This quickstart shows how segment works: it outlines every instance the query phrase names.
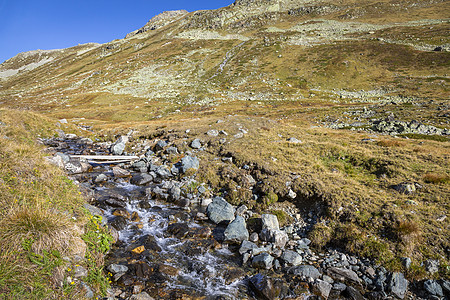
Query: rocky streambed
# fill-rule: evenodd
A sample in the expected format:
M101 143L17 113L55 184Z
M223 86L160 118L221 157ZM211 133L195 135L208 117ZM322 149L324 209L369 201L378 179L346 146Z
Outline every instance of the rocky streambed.
M178 153L178 149L164 140L156 141L134 160L126 159L119 161L94 161L87 158L74 158L73 155L97 155L122 154L129 137L123 136L115 143L95 143L89 139L62 134L60 138L43 140L53 155L49 160L65 169L90 199L86 207L92 214L102 216L103 224L111 229L116 241L106 259L106 271L111 277L112 287L108 292L108 299L328 299L418 299L422 298L441 299L450 293L450 282L445 280L429 280L410 283L401 272L388 272L383 266L376 265L369 260L352 256L334 249L319 254L310 248L310 243L305 234L306 223L300 215L296 215L293 224L280 228L277 216L270 214L257 214L244 206L234 207L218 195L211 194L208 186L194 180L190 174L199 167L198 158L192 153ZM424 263L429 274L437 272L439 261L430 260ZM166 154L179 154L180 159L175 162L168 160ZM404 263L407 268L411 261L405 257Z

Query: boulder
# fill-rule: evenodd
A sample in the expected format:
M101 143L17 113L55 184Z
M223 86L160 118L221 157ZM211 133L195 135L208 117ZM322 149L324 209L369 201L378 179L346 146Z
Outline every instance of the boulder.
M137 173L139 174L134 174L130 180L130 183L136 185L145 185L153 181L153 177L150 175L146 173Z
M266 253L261 253L253 258L252 265L252 267L256 268L265 269L271 269L272 267L273 261L274 259L270 254Z
M107 267L107 270L114 274L121 273L126 273L128 271L128 267L123 265L116 264L112 264Z
M332 287L333 286L329 283L325 281L318 279L316 279L313 285L313 292L319 296L324 297L322 298L327 299L331 291Z
M301 265L299 266L295 266L288 269L288 273L302 277L307 278L318 279L321 275L318 269L313 266L309 265Z
M230 242L240 242L246 240L248 240L249 236L249 233L246 227L246 223L244 218L240 216L236 216L236 217L227 227L224 233L225 239L225 241Z
M359 284L360 282L361 284L361 280L355 272L351 270L343 268L332 267L328 269L328 271L330 276L337 280L346 281Z
M434 280L426 280L424 283L424 289L431 295L442 297L444 296L442 288L438 282Z
M287 251L284 251L281 257L286 263L296 266L301 264L302 260L302 259L301 255L294 251L290 250L285 250Z
M269 300L276 299L280 299L282 295L283 289L283 285L280 281L276 281L260 273L258 273L249 279L249 285L252 291L254 292L258 299Z
M184 174L185 173L187 172L187 170L192 169L197 170L199 167L199 161L197 157L187 156L186 156L182 158L181 163L181 170Z
M240 248L239 251L239 252L242 256L243 254L253 250L253 249L258 248L256 244L252 242L245 240L243 240Z
M218 224L224 221L230 222L230 221L234 220L234 218L235 210L233 206L220 197L215 197L212 202L208 205L207 210L207 215L211 221L212 221L217 224Z
M124 135L120 137L119 138L116 142L112 144L110 150L113 155L122 155L125 149L126 145L126 143L129 141L129 137L125 135Z
M203 146L201 144L201 140L199 139L195 139L191 142L190 146L191 148L195 149L199 149Z
M270 214L264 214L261 216L262 224L262 229L268 229L275 230L279 230L279 225L278 220L276 215Z
M406 293L408 288L408 282L405 278L403 274L398 272L394 272L390 277L390 279L388 283L388 288L396 297L400 299L404 299Z

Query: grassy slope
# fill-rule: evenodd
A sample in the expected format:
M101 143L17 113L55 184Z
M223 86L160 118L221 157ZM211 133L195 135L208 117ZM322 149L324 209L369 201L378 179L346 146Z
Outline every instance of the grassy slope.
M87 246L83 240L88 240L95 235L89 217L82 207L84 201L77 187L66 176L64 172L46 161L42 146L37 144L36 138L54 136L56 127L54 120L29 112L1 109L0 114L1 125L0 130L0 167L2 171L0 179L0 204L2 208L0 216L0 297L7 299L41 299L82 298L81 288L73 282L67 282L67 278L70 274L71 263L62 259L74 255L95 257L92 263L79 262L89 268L90 275L85 281L98 288L101 277L95 279L91 278L101 262L97 250ZM64 129L69 132L76 130L72 125Z

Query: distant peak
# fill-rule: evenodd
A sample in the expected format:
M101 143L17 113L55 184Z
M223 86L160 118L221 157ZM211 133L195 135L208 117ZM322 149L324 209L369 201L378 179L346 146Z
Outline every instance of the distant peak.
M126 38L128 38L147 31L151 30L155 30L159 28L163 27L173 22L187 14L188 14L188 11L184 10L173 10L171 11L165 11L155 16L148 21L146 25L145 25L141 28L128 34L127 34Z

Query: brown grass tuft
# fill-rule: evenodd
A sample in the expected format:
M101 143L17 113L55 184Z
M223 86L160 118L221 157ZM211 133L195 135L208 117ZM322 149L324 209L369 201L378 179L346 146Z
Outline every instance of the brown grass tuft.
M432 183L436 184L441 183L448 183L450 180L450 176L442 174L432 173L428 173L423 176L423 180L427 183Z
M405 146L406 143L402 141L394 140L381 140L376 143L380 146L385 147L401 147Z

